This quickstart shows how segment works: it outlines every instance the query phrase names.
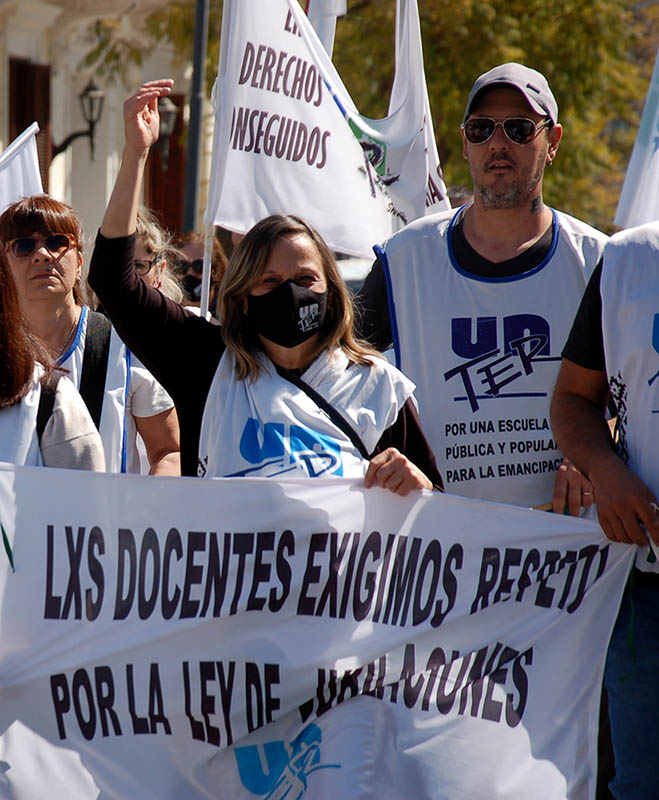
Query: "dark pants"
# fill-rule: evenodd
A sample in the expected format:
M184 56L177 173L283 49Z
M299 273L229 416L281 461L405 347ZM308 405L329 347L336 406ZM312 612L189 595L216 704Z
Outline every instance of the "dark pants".
M659 576L650 576L634 570L626 588L608 651L605 676L615 763L615 775L610 788L616 800L657 800L659 796L659 774L657 766L659 755Z

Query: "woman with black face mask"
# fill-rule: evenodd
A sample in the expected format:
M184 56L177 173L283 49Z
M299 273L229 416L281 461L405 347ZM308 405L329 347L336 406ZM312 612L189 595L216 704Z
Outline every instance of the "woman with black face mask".
M187 305L200 307L203 270L203 261L205 245L205 234L201 231L190 231L181 235L176 243L179 253L176 263L177 270L182 277L181 281L183 289L187 296ZM211 256L211 270L209 300L209 311L216 316L217 292L227 265L227 258L219 238L215 236L212 243Z
M120 171L98 236L88 279L124 341L163 384L175 401L180 420L182 473L188 475L277 477L364 476L365 486L378 485L405 496L410 490L441 488L441 476L420 427L412 394L413 384L368 346L354 338L352 304L333 257L320 235L301 218L276 214L257 223L238 244L231 257L219 293L220 327L189 312L140 280L134 269L135 225L143 171L149 148L158 138L157 98L170 93L171 80L149 82L124 103L126 141Z

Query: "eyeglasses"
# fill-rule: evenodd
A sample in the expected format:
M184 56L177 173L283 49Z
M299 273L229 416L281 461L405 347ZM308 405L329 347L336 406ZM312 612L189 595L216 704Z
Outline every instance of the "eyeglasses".
M7 242L5 246L6 251L10 252L16 259L24 259L32 256L42 242L52 256L59 257L73 247L77 247L77 242L75 237L71 234L59 233L44 236L30 237L26 236L13 239Z
M533 120L521 117L514 117L498 120L488 117L472 117L461 125L466 139L473 144L483 144L490 140L496 131L497 126L501 126L507 138L512 142L519 145L524 145L533 141L542 130L553 125L552 119L546 119L536 124Z
M153 259L149 260L135 260L134 263L135 269L139 276L143 276L149 273L152 268L157 262L161 260L161 256L157 254Z

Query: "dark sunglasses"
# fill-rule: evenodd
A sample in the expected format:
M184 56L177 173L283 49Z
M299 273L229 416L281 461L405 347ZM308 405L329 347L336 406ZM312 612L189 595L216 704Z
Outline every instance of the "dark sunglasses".
M139 276L143 276L149 273L149 272L156 263L162 259L159 255L150 260L135 260L134 263L135 269Z
M184 274L191 270L192 272L201 274L203 270L203 259L195 259L191 261L182 259L176 262L176 268L179 273Z
M5 246L6 251L10 252L15 258L22 259L32 256L42 242L51 255L56 256L60 256L71 248L77 246L76 238L69 234L59 233L44 236L30 237L26 236L22 237L18 237L7 242Z
M519 145L524 145L532 142L542 130L553 125L551 119L546 119L536 124L533 120L522 117L514 117L498 120L488 117L472 117L461 125L466 139L473 144L483 144L490 140L496 131L497 126L501 125L505 135L512 142Z

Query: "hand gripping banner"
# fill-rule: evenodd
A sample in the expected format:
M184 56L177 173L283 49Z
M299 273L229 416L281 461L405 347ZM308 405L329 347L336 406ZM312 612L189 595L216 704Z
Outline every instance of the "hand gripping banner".
M603 665L610 632L633 556L633 548L607 541L595 523L426 491L404 498L345 479L308 480L147 478L4 466L0 466L0 519L6 540L0 556L0 798L192 800L196 798L342 800L355 798L508 800L594 798L597 727Z

